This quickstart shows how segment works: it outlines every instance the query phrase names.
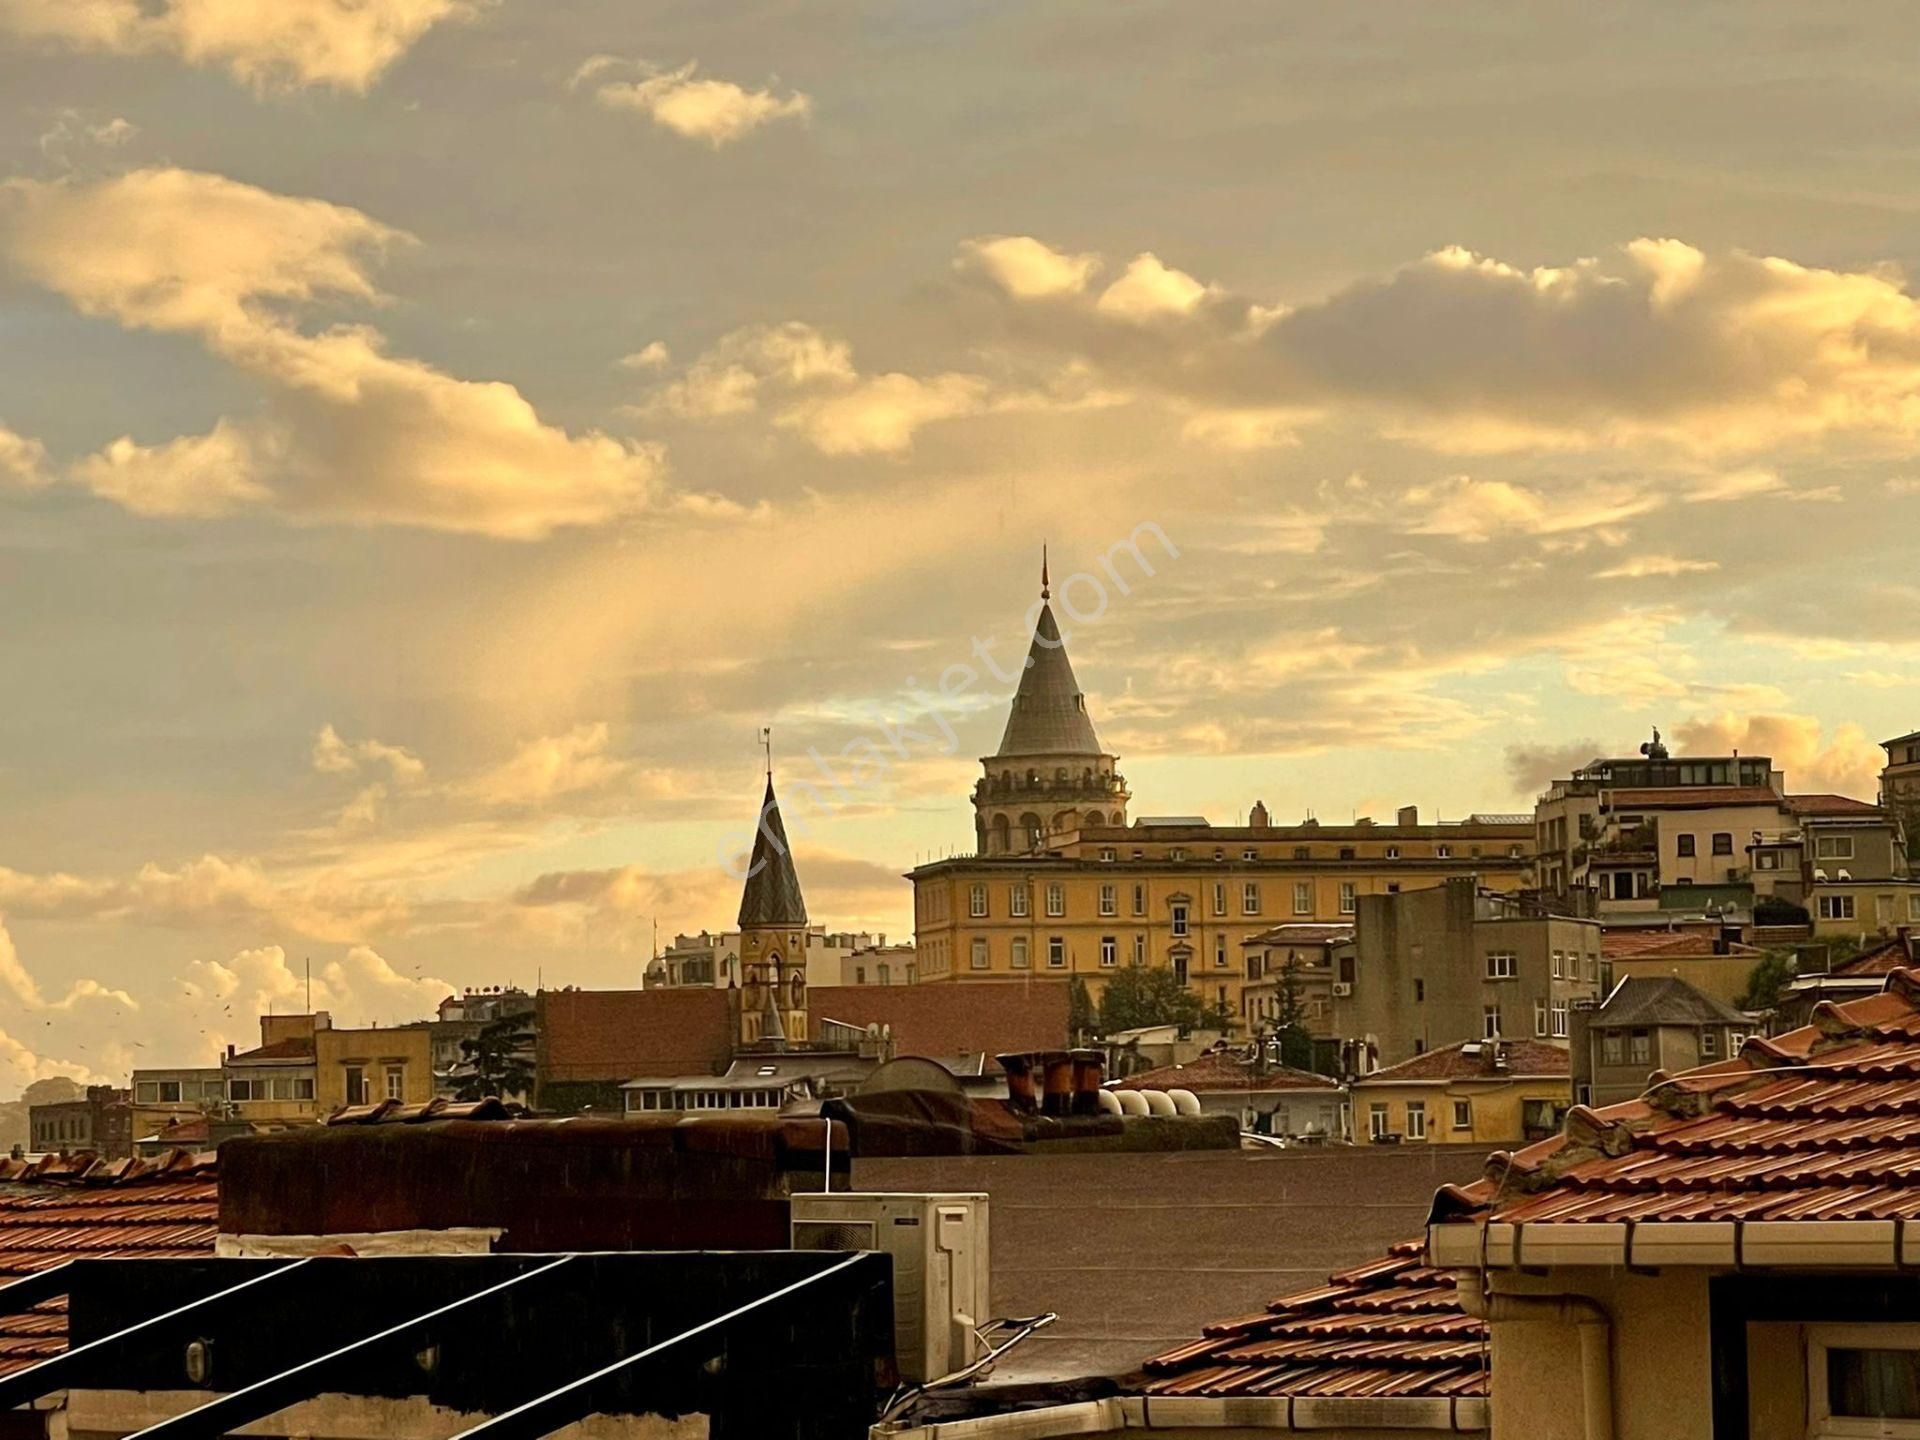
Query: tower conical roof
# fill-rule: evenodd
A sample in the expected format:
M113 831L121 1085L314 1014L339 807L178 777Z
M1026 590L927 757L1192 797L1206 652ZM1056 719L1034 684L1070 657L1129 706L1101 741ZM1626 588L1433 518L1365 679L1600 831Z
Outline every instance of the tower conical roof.
M1001 757L1105 754L1096 734L1043 588L1043 601L1030 648L997 753Z
M772 782L769 774L754 842L749 872L743 892L738 922L742 929L758 926L805 926L808 917Z

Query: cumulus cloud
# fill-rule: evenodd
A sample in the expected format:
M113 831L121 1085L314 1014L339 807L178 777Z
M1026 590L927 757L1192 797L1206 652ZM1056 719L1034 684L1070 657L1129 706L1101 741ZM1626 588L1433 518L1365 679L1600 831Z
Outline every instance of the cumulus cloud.
M1513 482L1458 476L1443 482L1410 488L1401 496L1406 518L1402 526L1411 533L1447 536L1476 544L1504 534L1541 536L1615 525L1659 507L1664 502L1657 493L1625 485L1586 485L1569 494L1556 494Z
M1081 293L1101 265L1098 255L1064 253L1028 236L980 237L964 242L954 265L962 271L977 269L1008 294L1017 299L1028 300Z
M479 10L481 0L268 0L264 3L237 3L233 0L0 0L0 32L83 50L126 55L165 54L195 66L218 66L257 91L278 87L321 86L363 93L431 28L444 20L469 18Z
M910 448L918 430L928 424L988 410L1052 402L1040 396L995 394L983 377L949 372L924 378L902 373L861 374L855 367L849 345L799 321L777 325L751 326L728 334L659 390L646 409L687 419L710 420L753 413L770 404L776 426L798 432L824 455L901 454Z
M316 734L310 757L313 769L328 774L359 774L365 766L386 767L393 781L405 785L417 784L425 779L426 764L411 751L370 738L356 742L348 742L341 737L332 724L327 724Z
M1721 569L1717 561L1692 559L1660 554L1649 554L1635 557L1594 573L1597 579L1612 579L1670 578L1692 574L1710 573Z
M64 997L56 1001L45 996L38 982L23 963L2 916L0 918L0 989L10 992L19 1006L28 1011L71 1011L89 1002L101 1001L131 1009L139 1009L138 1004L126 990L107 987L92 978L83 978L73 983Z
M1657 442L1696 452L1736 452L1844 432L1907 439L1920 431L1920 307L1892 272L1827 270L1738 251L1709 253L1670 239L1637 239L1611 252L1556 267L1517 267L1454 247L1297 307L1270 306L1205 283L1145 253L1097 297L1079 286L1022 284L1018 267L988 262L987 254L1058 255L1032 237L1000 237L963 246L960 261L1014 312L1019 338L1084 357L1111 380L1152 387L1188 403L1227 409L1296 409L1369 415L1381 430L1445 449L1486 451Z
M561 527L602 523L644 508L654 498L662 467L656 449L596 432L573 435L545 422L511 384L458 380L420 361L388 355L382 335L363 325L303 331L297 317L322 304L381 301L368 264L405 237L350 208L276 194L214 175L156 168L93 183L12 181L0 188L0 241L15 268L87 312L136 328L190 334L263 386L267 414L149 447L124 438L74 467L75 481L149 514L205 514L267 504L299 518L408 524L515 539L540 538Z
M309 982L304 959L297 969L280 944L242 949L225 960L200 960L188 965L180 983L185 1001L177 1009L191 1008L228 1043L256 1044L258 1015L307 1011ZM445 980L423 975L405 976L373 948L356 944L342 957L328 960L311 970L311 1008L329 1011L338 1026L392 1025L429 1017L442 999L458 989Z
M674 134L719 148L742 139L764 126L780 120L805 120L812 111L811 97L797 91L781 95L770 89L749 90L733 82L698 76L696 61L674 70L654 74L644 62L630 62L607 56L596 56L584 63L573 75L572 89L597 80L593 92L596 102L607 109L637 111ZM638 79L607 79L608 74L642 71Z
M1693 718L1677 728L1678 750L1698 753L1758 755L1770 756L1776 769L1784 770L1790 792L1835 792L1869 800L1877 794L1878 776L1886 756L1859 725L1847 721L1829 730L1818 718L1800 713L1746 714L1729 711Z
M506 761L474 778L462 788L465 794L485 804L505 806L533 805L567 795L606 787L629 772L627 762L605 754L611 735L606 722L579 725L563 734L537 738L524 743Z
M1515 793L1529 795L1539 792L1554 780L1569 775L1572 771L1609 752L1599 741L1581 740L1565 743L1533 744L1509 744L1504 753L1505 768Z
M0 424L0 486L15 486L23 488L37 488L47 482L45 448L40 442L24 437Z

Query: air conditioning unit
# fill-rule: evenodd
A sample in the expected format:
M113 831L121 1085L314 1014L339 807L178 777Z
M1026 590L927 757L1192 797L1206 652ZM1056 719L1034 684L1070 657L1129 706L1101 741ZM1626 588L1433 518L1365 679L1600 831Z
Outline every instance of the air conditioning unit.
M797 1251L878 1251L892 1255L895 1314L895 1355L902 1380L923 1383L958 1371L981 1356L976 1328L989 1320L988 1195L971 1193L935 1194L842 1192L791 1196L791 1245Z
M1349 982L1334 982L1331 987L1331 992L1334 998L1349 998L1353 992L1353 984Z

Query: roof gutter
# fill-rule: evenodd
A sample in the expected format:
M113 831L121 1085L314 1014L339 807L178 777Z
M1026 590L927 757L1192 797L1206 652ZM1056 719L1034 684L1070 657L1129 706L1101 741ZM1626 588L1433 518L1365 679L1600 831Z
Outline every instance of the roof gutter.
M1433 1266L1460 1271L1580 1266L1648 1268L1698 1266L1731 1269L1798 1267L1893 1269L1920 1266L1920 1226L1909 1220L1676 1221L1435 1223L1428 1226L1428 1259Z
M1580 1343L1584 1440L1615 1440L1612 1382L1612 1327L1610 1314L1592 1298L1573 1294L1513 1294L1492 1292L1487 1288L1483 1271L1476 1269L1458 1273L1456 1295L1464 1312L1489 1323L1551 1323L1576 1326Z
M1237 1432L1377 1431L1390 1433L1425 1432L1484 1435L1489 1425L1488 1403L1483 1396L1408 1396L1386 1397L1332 1396L1266 1397L1125 1396L920 1425L880 1424L870 1428L869 1440L1053 1440L1062 1437L1216 1429Z

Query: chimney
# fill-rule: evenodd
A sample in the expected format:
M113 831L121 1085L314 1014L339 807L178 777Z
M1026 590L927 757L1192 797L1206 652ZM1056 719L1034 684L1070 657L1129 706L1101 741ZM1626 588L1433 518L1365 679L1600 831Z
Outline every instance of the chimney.
M1011 1107L1018 1112L1032 1113L1037 1109L1033 1071L1033 1057L1024 1053L997 1054L996 1059L1006 1076Z
M1396 824L1403 827L1411 827L1419 825L1419 813L1417 805L1399 807L1396 813Z

